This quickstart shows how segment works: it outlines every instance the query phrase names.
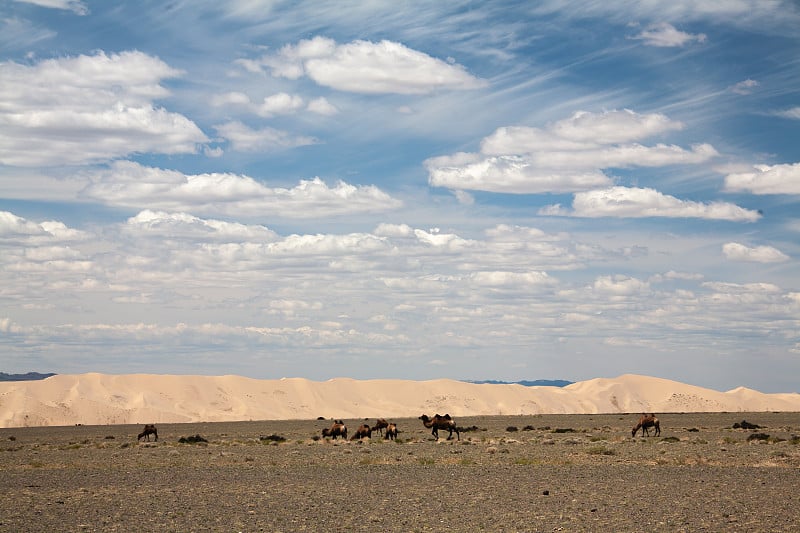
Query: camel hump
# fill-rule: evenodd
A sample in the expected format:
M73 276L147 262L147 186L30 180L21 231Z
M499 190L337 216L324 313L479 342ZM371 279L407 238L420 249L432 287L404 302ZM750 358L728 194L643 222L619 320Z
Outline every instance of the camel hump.
M452 419L450 415L449 414L445 414L443 418L447 420L451 420Z

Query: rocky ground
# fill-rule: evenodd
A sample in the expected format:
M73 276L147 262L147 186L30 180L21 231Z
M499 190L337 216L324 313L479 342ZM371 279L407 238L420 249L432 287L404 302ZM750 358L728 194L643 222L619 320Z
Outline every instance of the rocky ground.
M141 426L90 426L0 429L0 531L387 531L800 531L800 413L718 413L714 414L661 414L662 436L630 437L637 415L554 415L462 418L456 421L462 429L461 440L435 440L417 419L396 419L400 432L396 442L375 437L355 442L319 438L331 421L318 420L158 425L159 442L136 442ZM744 420L761 428L732 428ZM351 431L364 421L345 420Z

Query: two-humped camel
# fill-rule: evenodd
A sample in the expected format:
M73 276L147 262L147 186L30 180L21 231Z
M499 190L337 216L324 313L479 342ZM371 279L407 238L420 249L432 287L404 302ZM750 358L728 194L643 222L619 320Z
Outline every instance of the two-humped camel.
M632 428L632 437L635 437L640 428L642 431L642 436L650 436L649 432L649 428L653 427L655 430L655 436L660 436L660 421L653 413L649 414L643 413L642 414L637 424Z
M154 435L156 443L158 440L158 434L155 425L151 424L146 424L144 427L142 432L137 436L137 441L140 441L144 437L148 441L150 440L149 435Z
M364 438L371 438L372 428L367 424L363 424L358 427L353 436L350 440L358 440Z
M340 436L345 440L347 439L347 428L343 421L344 420L334 420L334 422L330 428L326 428L322 430L322 437L329 437L334 440Z
M431 428L432 430L431 434L437 439L439 438L438 431L440 429L445 429L449 431L449 434L446 440L451 440L454 431L457 435L458 440L460 440L460 432L455 422L449 414L441 415L437 414L432 418L430 418L424 414L419 417L423 424L426 428Z
M389 423L388 423L386 419L382 418L377 418L375 426L372 427L372 431L377 431L382 437L384 429L388 428Z

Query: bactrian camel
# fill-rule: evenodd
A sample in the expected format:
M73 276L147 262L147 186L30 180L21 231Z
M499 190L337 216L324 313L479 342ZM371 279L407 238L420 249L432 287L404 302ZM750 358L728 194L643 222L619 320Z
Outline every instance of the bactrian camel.
M158 441L158 434L155 425L151 424L146 424L144 427L142 432L137 436L137 441L141 440L143 437L148 441L150 440L149 436L153 434L156 442Z
M326 428L322 430L322 437L329 437L334 440L340 436L346 440L347 438L347 428L343 421L344 420L334 420L334 422L330 428Z
M655 430L655 436L660 436L660 423L658 418L653 414L642 413L642 414L639 420L632 430L632 437L635 437L638 430L642 429L642 436L650 436L649 432L649 428L653 427Z
M438 431L440 429L445 429L449 431L448 440L452 439L452 434L454 431L457 435L458 440L460 440L460 434L456 424L449 414L442 415L436 414L432 419L424 414L419 417L423 424L426 428L431 428L432 430L431 434L437 439L439 438Z
M382 437L383 435L383 430L387 428L388 426L388 422L383 418L379 418L376 422L375 426L372 427L372 431L377 431Z

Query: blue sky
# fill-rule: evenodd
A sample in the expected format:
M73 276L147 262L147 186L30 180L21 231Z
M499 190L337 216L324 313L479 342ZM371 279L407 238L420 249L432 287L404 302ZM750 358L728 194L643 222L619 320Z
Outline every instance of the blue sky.
M136 1L20 0L0 4L0 365L5 372L235 374L258 378L553 379L581 380L636 372L724 390L742 385L768 392L799 391L800 365L800 9L789 1L687 2L424 2Z

